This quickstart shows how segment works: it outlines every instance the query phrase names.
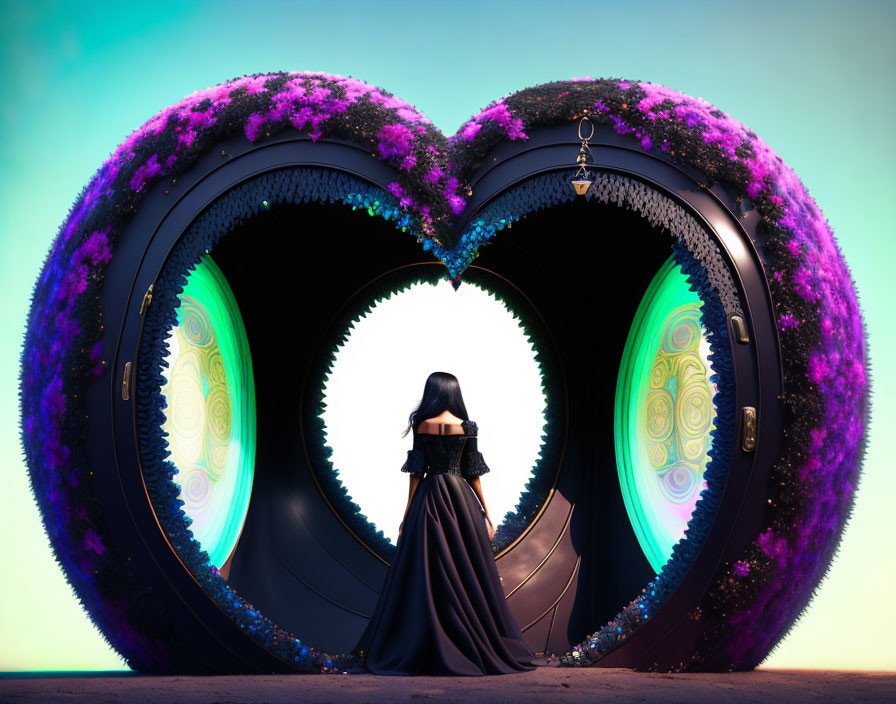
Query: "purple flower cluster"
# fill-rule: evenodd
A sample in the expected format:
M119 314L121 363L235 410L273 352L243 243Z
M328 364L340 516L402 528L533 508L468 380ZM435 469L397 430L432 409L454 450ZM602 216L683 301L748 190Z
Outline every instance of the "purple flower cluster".
M462 125L455 137L468 142L474 140L483 126L489 123L495 123L510 140L528 139L523 130L523 122L521 118L515 116L507 104L502 101L497 101L486 108Z
M412 131L402 124L398 123L397 124L385 125L379 132L377 136L380 141L378 147L379 155L384 159L394 156L405 157L411 150L414 135ZM402 166L404 167L405 163L403 159Z
M261 130L266 124L279 123L287 121L298 130L307 130L313 142L322 136L321 125L335 115L346 111L351 103L347 99L335 97L333 88L325 86L322 79L314 77L294 79L286 82L282 89L271 97L271 105L265 113L253 113L246 122L245 133L248 140L255 141L259 138Z

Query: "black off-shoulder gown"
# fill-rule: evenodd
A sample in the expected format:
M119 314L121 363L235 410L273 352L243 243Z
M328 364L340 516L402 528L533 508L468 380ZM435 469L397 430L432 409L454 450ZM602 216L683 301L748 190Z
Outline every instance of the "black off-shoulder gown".
M490 471L477 447L477 427L474 421L463 421L464 435L437 435L415 432L413 448L401 470L422 478L409 505L395 555L371 619L352 652L360 658L366 671L382 675L493 675L535 670L530 661L536 655L523 639L521 630L511 613L502 588L481 505L467 480Z

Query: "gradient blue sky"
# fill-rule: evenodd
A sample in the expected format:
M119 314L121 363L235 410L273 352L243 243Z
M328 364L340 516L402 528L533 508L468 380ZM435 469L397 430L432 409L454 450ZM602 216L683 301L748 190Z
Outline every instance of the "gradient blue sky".
M896 236L889 211L895 183L893 138L896 3L890 2L561 2L342 2L335 3L185 2L122 3L0 2L0 76L6 91L0 104L0 398L0 529L4 538L4 559L0 568L0 670L56 668L112 668L122 666L86 619L52 558L28 489L17 425L17 366L30 292L48 248L79 191L121 140L158 110L189 93L239 75L280 70L318 70L354 76L394 92L423 110L448 134L492 99L533 84L576 76L617 77L656 82L708 100L755 130L792 166L824 210L852 269L871 336L874 419L857 506L835 564L803 618L768 660L765 666L896 670L896 647L890 635L896 620L890 585L896 581L889 515L896 496L896 480L883 436L896 418L893 315Z

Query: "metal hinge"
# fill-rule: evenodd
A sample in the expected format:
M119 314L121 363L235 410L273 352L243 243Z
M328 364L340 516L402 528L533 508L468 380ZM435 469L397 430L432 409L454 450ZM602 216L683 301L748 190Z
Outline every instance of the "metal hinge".
M142 316L152 301L153 286L151 283L143 297L139 313Z
M125 364L122 383L122 399L126 401L129 400L130 395L132 362L129 361Z
M756 408L747 406L742 408L742 449L746 452L753 452L756 447L758 433Z
M740 343L746 343L750 341L745 322L741 316L737 315L732 315L730 318L735 334L735 339Z

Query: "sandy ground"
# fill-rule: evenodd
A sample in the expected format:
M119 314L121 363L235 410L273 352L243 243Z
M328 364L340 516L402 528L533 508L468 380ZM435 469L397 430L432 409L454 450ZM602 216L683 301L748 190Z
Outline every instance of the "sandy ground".
M524 704L558 704L568 702L663 702L690 704L725 702L754 702L762 704L782 704L786 702L896 702L896 673L846 672L759 669L748 673L702 674L638 673L623 669L574 669L541 667L534 671L487 677L380 677L372 675L293 675L197 677L107 676L6 677L0 680L0 702L88 702L98 704L109 702L168 702L228 704L233 702L384 703L429 701Z

